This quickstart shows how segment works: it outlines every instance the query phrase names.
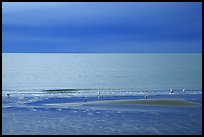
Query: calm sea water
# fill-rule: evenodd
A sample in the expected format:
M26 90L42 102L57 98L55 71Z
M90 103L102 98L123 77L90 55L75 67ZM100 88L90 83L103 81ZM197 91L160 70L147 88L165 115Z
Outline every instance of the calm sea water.
M3 53L3 62L2 66L3 68L2 75L3 90L7 90L50 89L67 89L71 88L80 89L124 89L147 90L158 90L181 89L202 90L202 54L36 54L26 53L28 54L20 53L16 54L12 53Z
M196 134L202 135L202 60L201 55L195 54L98 54L19 54L8 53L2 55L3 59L2 84L3 88L2 97L2 134L7 135L20 134L28 134L37 135L41 134L52 135L83 134L124 135L128 134L155 135L166 135L173 134L177 135ZM127 105L89 105L83 102L84 97L87 97L87 102L109 100L114 100L143 99L148 93L148 99L180 99L194 102L199 105L196 107L159 106ZM51 90L53 89L78 89L71 92L47 92L42 90ZM63 103L79 103L84 105L78 106L63 106ZM174 89L173 93L169 93L169 89ZM97 92L100 91L100 98ZM181 91L185 88L185 92ZM148 92L152 89L152 93ZM10 92L10 96L6 95Z

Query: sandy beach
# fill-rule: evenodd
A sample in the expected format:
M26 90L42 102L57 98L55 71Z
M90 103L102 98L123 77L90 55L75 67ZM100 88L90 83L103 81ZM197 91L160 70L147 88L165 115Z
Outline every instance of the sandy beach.
M132 100L128 99L130 100L109 100L95 101L85 102L67 103L59 103L49 104L45 104L43 105L50 106L60 106L58 107L74 106L91 105L123 105L138 105L155 106L166 106L183 107L194 107L198 106L198 104L194 102L189 101L182 99L133 99L135 100L131 99Z

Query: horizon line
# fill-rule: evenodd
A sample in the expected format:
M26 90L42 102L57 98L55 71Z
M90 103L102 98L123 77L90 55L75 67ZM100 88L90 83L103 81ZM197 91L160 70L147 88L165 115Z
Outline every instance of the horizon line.
M149 53L139 53L141 52L135 53L133 53L129 52L131 53L123 52L1 52L4 53L28 53L43 54L47 54L51 53L54 54L52 53L61 54L202 54L202 51L201 53L199 52L193 52L195 53L191 52L187 53L180 52L170 53L165 53L167 52L163 53L158 52L156 53L151 53L153 52Z

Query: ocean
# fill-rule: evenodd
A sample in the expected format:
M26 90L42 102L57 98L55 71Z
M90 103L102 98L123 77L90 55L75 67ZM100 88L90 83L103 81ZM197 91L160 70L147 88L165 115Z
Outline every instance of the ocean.
M2 57L3 59L2 70L3 76L2 77L3 90L18 90L41 89L39 90L48 89L120 89L150 90L186 89L197 90L202 90L202 54L52 54L18 53L3 53Z
M95 54L33 53L2 53L2 120L3 134L202 134L202 54ZM94 105L94 104L75 106L72 104L66 106L62 103L76 103L83 102L85 97L88 102L100 100L141 99L147 94L153 99L163 98L168 99L182 99L196 102L199 107L175 107L153 106L134 106L130 105L126 106L104 105ZM166 127L168 123L171 127Z

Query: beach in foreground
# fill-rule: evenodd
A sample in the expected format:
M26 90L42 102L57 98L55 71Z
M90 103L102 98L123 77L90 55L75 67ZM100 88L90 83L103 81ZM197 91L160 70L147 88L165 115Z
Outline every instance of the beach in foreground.
M196 134L202 134L202 94L176 94L174 95L151 95L146 99L142 96L94 96L86 97L86 101L83 97L68 97L64 98L60 97L42 97L38 96L32 97L9 97L3 96L3 132L4 135L21 134L34 134L32 135L46 134L50 135L57 134L61 135L70 134L99 134L112 135L137 134L141 135L150 134L167 135L171 134L175 135Z

